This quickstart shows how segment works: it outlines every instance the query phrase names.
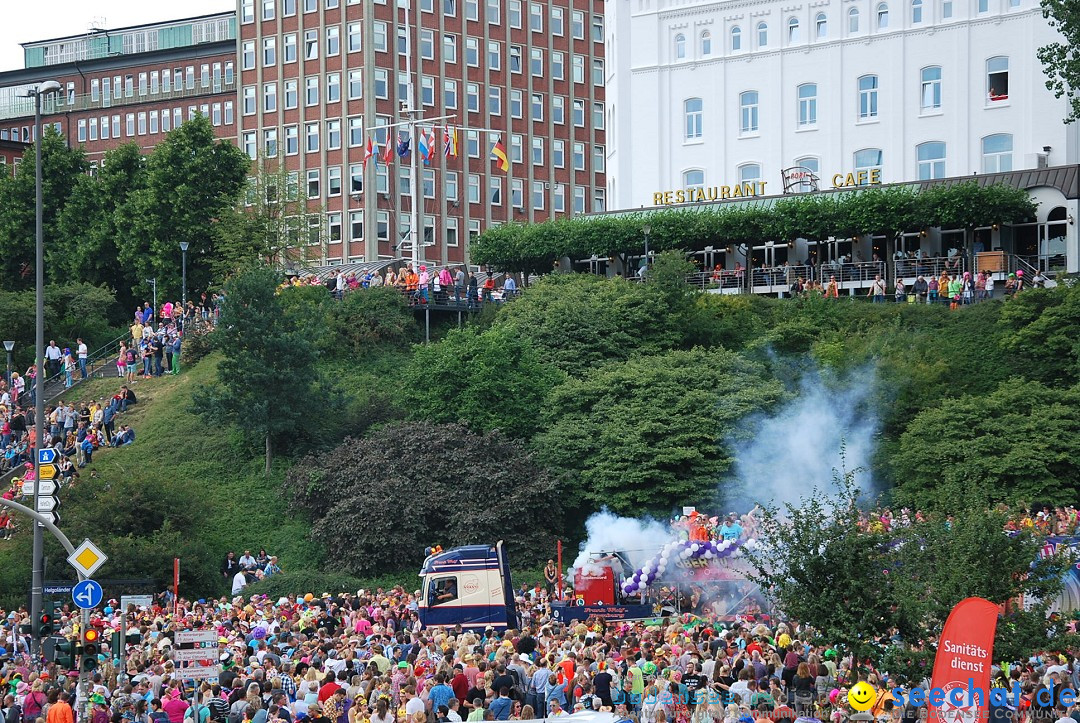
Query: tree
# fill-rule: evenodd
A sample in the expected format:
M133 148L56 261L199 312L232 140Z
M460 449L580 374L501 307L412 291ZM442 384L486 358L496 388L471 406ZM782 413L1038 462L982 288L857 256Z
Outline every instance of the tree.
M315 364L316 352L306 330L296 325L284 312L276 291L279 279L275 272L265 267L254 267L236 275L225 286L225 301L215 334L215 343L226 355L220 366L221 383L195 395L196 408L210 420L236 422L244 435L262 442L265 452L265 473L270 474L275 448L294 436L310 417L313 408L318 408Z
M1022 658L1044 648L1051 627L1045 609L1060 591L1067 561L1057 556L1039 557L1041 542L1026 533L1013 537L1002 534L1006 518L1001 511L987 510L985 493L980 489L927 510L927 521L890 531L867 523L853 474L835 478L832 490L813 489L800 502L766 508L762 516L760 546L751 556L752 580L766 590L784 615L811 625L823 643L836 644L900 677L917 682L928 675L941 629L951 609L962 599L977 595L1000 605L1022 597L1036 602L1034 615L1010 615L998 629L995 653L1007 651Z
M181 241L190 243L187 256L189 289L206 289L210 284L217 247L212 225L236 204L251 164L247 156L231 142L216 139L209 120L200 115L171 131L146 160L146 186L136 191L118 211L118 228L121 235L120 256L122 263L133 271L139 287L143 289L142 279L157 278L160 297L180 296Z
M14 175L0 174L0 288L15 290L34 287L36 186L35 181L36 156L34 146L29 146ZM62 209L79 181L88 170L89 165L81 148L69 148L61 135L50 125L45 127L41 140L42 152L43 237L45 248L50 249L62 236L58 222Z
M970 486L991 489L993 498L1010 502L1038 501L1050 504L1072 504L1080 490L1080 422L1075 412L1080 401L1080 388L1076 387L1061 392L1037 382L1014 379L1005 382L989 395L942 399L938 404L922 410L907 425L891 463L902 481L896 494L905 502L923 507L940 498L960 499Z
M328 557L345 570L359 576L420 567L426 547L436 544L448 547L473 543L491 544L504 539L513 564L536 562L549 555L562 528L562 507L555 484L520 443L509 440L499 432L476 434L462 425L415 422L384 427L362 439L348 439L330 454L307 458L288 472L284 489L294 508L312 514L312 539L326 546ZM392 514L378 512L392 500Z
M999 328L1003 333L1002 345L1015 360L1025 375L1051 385L1069 384L1080 380L1080 286L1060 286L1053 289L1032 289L1016 296L1002 307Z
M1054 42L1038 49L1036 55L1043 65L1047 78L1045 83L1048 90L1052 91L1057 99L1067 95L1068 109L1064 121L1069 124L1080 118L1080 96L1075 92L1080 86L1080 53L1076 52L1080 44L1080 10L1075 3L1068 0L1040 0L1044 18L1048 19L1051 27L1056 28L1063 37L1065 42Z
M144 188L146 183L146 162L137 143L131 141L107 152L103 164L95 175L80 175L59 217L59 233L47 252L50 275L56 281L78 278L96 285L107 285L116 290L127 309L141 299L130 292L144 283L136 270L121 262L118 241L120 231L117 224L117 211L130 202L132 194Z
M590 369L579 379L570 379L553 389L543 408L543 430L532 443L540 458L559 474L569 509L592 510L605 505L618 514L666 513L674 506L713 503L720 477L733 463L731 450L725 442L741 418L775 404L783 395L781 384L763 378L763 368L728 351L695 349L639 357Z
M224 277L240 268L255 263L281 264L291 251L302 247L302 234L306 234L311 218L321 218L320 210L309 207L306 197L300 193L299 183L294 172L289 172L284 163L269 165L261 165L256 175L249 179L247 189L239 203L223 211L213 228L217 251L211 262L212 268L218 276Z
M587 275L552 274L531 286L528 293L501 310L495 323L530 341L545 362L550 363L571 374L578 374L600 362L626 359L635 354L650 354L670 348L680 341L680 333L672 310L667 305L664 293L651 285Z
M506 326L497 326L481 332L474 327L451 331L440 343L417 347L402 377L404 403L412 418L443 422L462 421L475 431L484 432L498 429L511 438L528 438L537 430L547 394L564 376L557 369L540 361L540 355L527 340Z

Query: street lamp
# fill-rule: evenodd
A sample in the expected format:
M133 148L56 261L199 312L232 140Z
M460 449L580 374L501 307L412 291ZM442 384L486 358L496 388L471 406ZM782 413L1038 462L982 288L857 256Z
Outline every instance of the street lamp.
M156 318L158 313L157 306L157 292L156 277L145 280L146 282L152 286L153 293L152 298L153 305L151 317L152 322Z
M12 357L13 350L15 345L15 341L2 341L7 354L7 373L5 378L10 386L11 379Z
M182 318L186 311L186 256L189 246L189 242L183 241L179 243L182 253Z
M644 235L644 267L647 273L648 270L649 258L649 236L651 232L651 227L647 224L643 226L642 231ZM639 274L640 276L640 269Z
M34 353L36 369L34 384L35 388L35 434L34 463L35 479L40 480L40 456L37 451L43 447L44 435L44 300L43 223L42 158L42 97L62 91L60 83L51 80L43 82L28 91L26 97L34 97L35 113L35 182L36 198L35 229L36 243L35 278L36 296ZM43 591L43 529L41 524L35 520L33 538L32 559L31 622L35 628L41 616ZM34 485L34 510L38 511L40 486ZM40 644L35 633L31 638L31 651L36 654Z

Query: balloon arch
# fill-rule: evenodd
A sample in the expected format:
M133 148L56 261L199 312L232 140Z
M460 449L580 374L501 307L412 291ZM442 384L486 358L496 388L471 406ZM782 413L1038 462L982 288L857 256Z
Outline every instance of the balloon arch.
M622 583L622 591L628 595L639 592L663 576L665 572L679 561L702 558L709 560L714 559L722 559L743 554L743 548L753 551L758 543L753 539L738 539L734 540L673 541L664 546L657 554Z

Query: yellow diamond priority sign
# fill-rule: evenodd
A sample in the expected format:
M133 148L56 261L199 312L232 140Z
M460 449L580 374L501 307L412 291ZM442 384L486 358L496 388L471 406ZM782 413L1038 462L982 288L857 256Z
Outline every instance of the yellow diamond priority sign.
M108 560L107 556L88 539L85 539L66 560L79 572L88 578L103 564Z

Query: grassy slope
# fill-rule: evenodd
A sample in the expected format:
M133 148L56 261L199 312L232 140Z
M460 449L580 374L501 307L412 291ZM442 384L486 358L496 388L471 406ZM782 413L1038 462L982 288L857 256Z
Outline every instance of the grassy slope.
M168 482L179 482L198 522L195 534L217 556L229 549L264 548L278 556L285 570L318 567L324 553L306 537L310 522L287 513L281 491L284 464L268 479L262 475L262 460L241 449L230 433L212 430L190 410L193 391L202 385L214 382L217 358L212 357L184 370L181 376L139 381L133 386L140 401L119 419L136 430L136 444L128 448L98 450L91 466L83 470L76 488L61 493L61 528L76 542L84 535L93 539L110 530L109 519L85 519L78 508L89 499L109 495L111 481L125 476L146 490L146 498L152 503L154 489ZM0 603L22 602L21 590L28 587L30 550L29 527L25 524L13 540L0 543ZM120 387L120 379L93 380L72 390L69 397L76 402L110 395ZM47 579L69 578L69 569L59 553L59 545L46 544L52 560ZM97 575L104 578L118 574L108 562ZM116 554L105 546L105 554Z

